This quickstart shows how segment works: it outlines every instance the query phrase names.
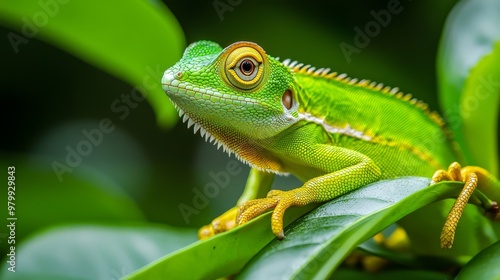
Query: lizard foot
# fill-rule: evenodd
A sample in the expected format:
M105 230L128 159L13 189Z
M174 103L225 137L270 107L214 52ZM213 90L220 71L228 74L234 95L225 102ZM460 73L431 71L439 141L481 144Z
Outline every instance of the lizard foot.
M238 207L233 207L212 221L211 223L200 228L198 232L198 238L201 240L206 239L217 234L230 230L236 226L236 216L238 212Z
M431 185L443 181L457 181L465 183L463 188L451 209L447 217L440 236L440 244L442 248L450 249L453 244L456 228L466 205L478 184L478 176L485 177L489 173L480 167L470 166L462 168L459 163L455 162L449 166L448 171L443 170L439 170L435 172L432 178ZM490 214L493 219L497 219L500 217L498 205L499 204L484 197L482 198L483 206Z
M285 237L283 229L284 228L283 221L283 217L286 210L287 209L292 206L303 206L315 201L312 189L302 187L288 191L273 190L269 192L266 198L256 199L245 202L240 206L237 218L237 225L241 225L249 221L267 211L274 209L272 216L271 224L273 233L281 240Z

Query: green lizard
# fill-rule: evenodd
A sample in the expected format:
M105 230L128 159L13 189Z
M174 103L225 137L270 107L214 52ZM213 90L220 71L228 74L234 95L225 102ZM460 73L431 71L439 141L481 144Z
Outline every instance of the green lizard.
M244 223L267 211L272 210L272 230L277 237L283 238L283 214L288 207L327 201L378 180L410 175L432 177L434 182L448 180L465 181L465 186L450 212L441 235L441 247L450 248L460 215L476 185L485 195L496 200L500 199L500 182L481 167L462 167L454 161L463 161L458 147L452 140L439 115L428 110L426 104L391 88L365 80L350 79L343 74L329 73L329 69L319 69L287 60L282 62L270 56L257 44L249 42L237 42L223 49L217 44L209 41L200 41L190 45L179 62L165 72L162 81L163 88L189 127L194 126L194 130L229 153L235 153L238 158L252 167L245 190L236 207L230 210L199 231L200 238L205 238ZM291 173L303 181L303 186L289 191L269 190L274 175ZM485 197L483 207L499 218L497 204ZM451 163L448 171L442 170Z

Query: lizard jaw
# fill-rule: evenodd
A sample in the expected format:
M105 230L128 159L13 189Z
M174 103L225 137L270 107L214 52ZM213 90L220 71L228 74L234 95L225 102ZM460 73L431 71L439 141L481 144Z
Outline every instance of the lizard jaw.
M217 145L217 149L223 148L223 151L229 154L229 156L234 152L221 141L214 136L207 130L201 125L194 120L185 112L174 102L172 100L172 103L177 110L179 114L179 117L182 118L183 123L187 123L188 130L189 128L193 127L194 131L194 135L195 134L199 131L202 138L204 138L206 142L211 143L215 145Z

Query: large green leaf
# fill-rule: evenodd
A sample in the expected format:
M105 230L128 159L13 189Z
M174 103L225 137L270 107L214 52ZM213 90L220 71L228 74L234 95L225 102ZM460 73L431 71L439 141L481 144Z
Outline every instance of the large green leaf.
M355 247L374 234L419 208L439 200L456 196L460 190L459 183L438 184L428 189L429 179L416 177L409 177L378 182L357 190L323 205L290 225L286 230L287 237L281 242L272 237L270 227L270 213L265 214L247 224L204 241L193 244L186 248L168 255L129 275L127 279L161 279L173 274L183 279L215 278L237 273L260 249L273 239L244 269L239 277L252 279L287 278L291 277L320 278L328 276ZM292 220L308 210L300 207L287 210L287 221Z
M270 213L266 213L246 224L245 225L215 236L209 239L200 241L169 255L167 255L151 263L137 271L124 278L128 279L168 279L173 276L177 279L214 279L234 274L241 270L247 262L275 237L272 233L270 225ZM288 224L313 208L311 205L305 207L290 209L285 215L285 223Z
M324 279L330 275L353 249L367 239L417 209L434 202L457 194L459 188L444 184L440 184L429 188L429 179L416 177L406 177L397 179L378 182L350 193L321 206L288 227L287 238L282 241L273 241L252 260L239 276L243 279L261 279L266 276L273 278Z
M463 0L458 3L448 17L440 44L438 54L437 67L439 82L440 99L444 115L448 120L451 128L455 135L456 139L463 149L468 163L482 166L497 174L497 164L491 164L498 159L491 160L493 153L491 146L492 123L496 121L497 115L491 115L498 107L498 99L475 98L471 99L470 95L477 94L477 85L464 90L466 82L472 70L484 56L491 53L495 46L496 42L500 40L500 2L495 0ZM473 79L482 76L487 82L490 78L488 72L497 75L498 68L481 66L473 71L477 71ZM480 147L484 152L477 153L478 149L471 150L472 146ZM471 126L480 127L472 135ZM481 81L476 80L468 83L476 84ZM480 123L472 123L479 119L483 121ZM483 153L491 153L486 158ZM491 96L498 95L492 92ZM483 141L488 144L483 145Z
M16 261L15 274L8 270L10 263L3 263L1 279L118 279L130 272L150 262L164 254L175 250L196 240L196 232L191 229L179 229L162 226L109 226L87 225L74 225L54 228L40 233L16 248Z
M459 273L456 278L457 280L466 279L483 279L500 280L500 241L490 246L477 255L465 266L462 269Z
M185 44L180 26L167 8L159 1L134 0L130 1L109 0L105 1L94 0L80 1L55 0L49 1L31 1L1 0L0 5L0 23L6 24L17 31L8 34L7 38L11 44L14 53L21 52L24 45L34 38L42 39L130 83L138 90L145 94L157 113L159 124L170 125L175 119L175 110L161 89L160 80L163 71L178 60L183 50Z

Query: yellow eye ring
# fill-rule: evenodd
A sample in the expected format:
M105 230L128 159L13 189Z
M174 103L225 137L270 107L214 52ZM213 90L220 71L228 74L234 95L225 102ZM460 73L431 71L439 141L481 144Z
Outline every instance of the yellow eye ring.
M264 75L265 63L268 61L264 51L258 45L247 42L240 42L232 45L227 48L227 55L223 65L223 69L225 80L238 89L245 90L251 90L257 88L262 82Z

